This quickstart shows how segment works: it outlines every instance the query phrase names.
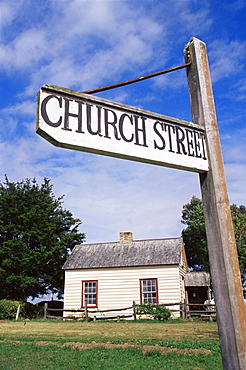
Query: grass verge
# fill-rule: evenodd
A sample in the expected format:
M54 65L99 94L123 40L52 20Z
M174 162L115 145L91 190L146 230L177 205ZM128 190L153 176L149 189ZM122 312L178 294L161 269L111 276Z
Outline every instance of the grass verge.
M161 352L152 350L144 353L138 348L110 348L98 347L85 350L74 349L67 347L57 348L51 345L41 346L33 343L31 344L21 343L13 345L11 342L5 342L0 344L1 352L1 362L0 369L6 369L10 370L19 368L23 368L27 370L35 369L66 370L70 369L107 370L123 369L121 370L156 369L184 369L209 370L222 369L221 360L219 356L215 353L208 354L178 354L176 351L167 353L164 356Z
M0 321L0 336L1 360L0 369L16 369L21 366L27 369L117 369L173 369L216 370L222 369L220 350L216 323L211 322L171 321L166 323L160 322L104 322L73 322L33 320L29 321Z

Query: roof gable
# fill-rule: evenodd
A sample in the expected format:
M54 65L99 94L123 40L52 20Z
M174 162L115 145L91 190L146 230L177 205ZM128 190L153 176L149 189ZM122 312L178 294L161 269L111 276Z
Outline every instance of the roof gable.
M183 242L182 238L170 238L168 239L138 240L123 244L119 242L90 244L83 244L75 247L65 264L63 269L67 270L74 269L104 268L109 267L126 267L156 265L180 265L182 258Z

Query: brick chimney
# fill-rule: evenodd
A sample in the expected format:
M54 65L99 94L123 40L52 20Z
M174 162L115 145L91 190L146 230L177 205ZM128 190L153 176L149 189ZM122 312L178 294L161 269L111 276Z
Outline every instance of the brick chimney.
M120 243L124 244L131 243L133 240L133 233L131 232L120 232Z

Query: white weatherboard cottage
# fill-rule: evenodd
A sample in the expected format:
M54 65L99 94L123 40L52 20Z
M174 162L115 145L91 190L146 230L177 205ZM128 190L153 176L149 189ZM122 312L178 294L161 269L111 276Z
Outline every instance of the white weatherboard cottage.
M85 301L90 311L111 310L130 307L135 300L136 304L145 302L160 303L173 303L184 302L185 296L184 276L187 271L187 265L184 247L182 238L176 238L145 240L134 240L131 232L120 233L120 241L116 242L78 245L73 250L63 268L65 272L64 310L77 310L85 308ZM98 317L109 317L118 314L113 312L101 313L97 312L92 315ZM77 314L66 311L64 317ZM133 314L131 309L128 314ZM128 313L124 310L124 316Z

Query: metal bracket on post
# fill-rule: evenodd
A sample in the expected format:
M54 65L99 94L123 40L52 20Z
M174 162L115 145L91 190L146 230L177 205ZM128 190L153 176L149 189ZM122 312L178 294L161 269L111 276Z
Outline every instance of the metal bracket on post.
M92 94L100 92L105 91L116 88L128 85L145 80L151 78L178 70L188 67L191 63L191 59L189 57L185 64L169 68L169 69L164 70L156 72L143 76L126 81L121 82L106 86L98 88L93 89L91 90L83 91L83 93L90 94Z
M185 49L185 59L190 52L192 59L192 63L187 69L187 75L193 122L198 124L205 129L209 167L208 172L200 174L200 182L204 211L211 273L215 298L219 335L221 347L223 367L227 370L246 370L246 318L237 252L236 244L227 191L223 160L222 156L210 75L205 43L193 37Z

